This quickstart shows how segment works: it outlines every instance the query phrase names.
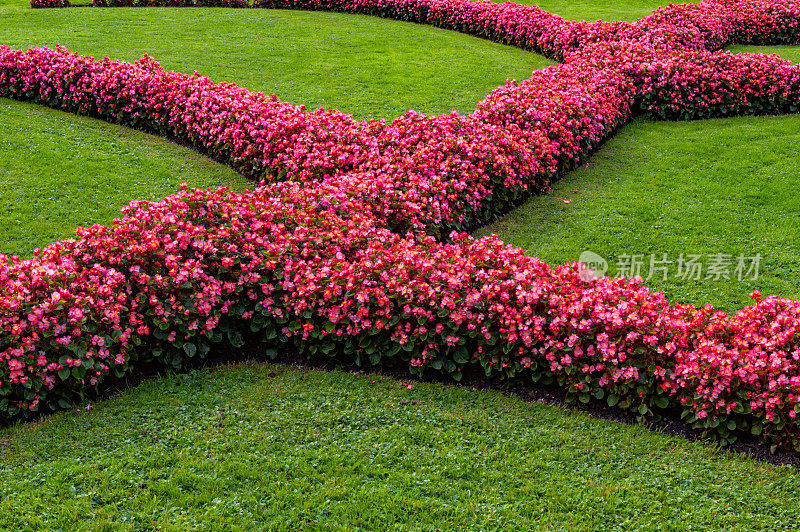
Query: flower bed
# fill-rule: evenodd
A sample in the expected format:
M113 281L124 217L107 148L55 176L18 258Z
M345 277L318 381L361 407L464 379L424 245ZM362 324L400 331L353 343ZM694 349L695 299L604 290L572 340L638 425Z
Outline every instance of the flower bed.
M32 8L62 8L72 6L68 0L31 0L30 4Z
M92 3L95 7L215 7L244 8L248 7L248 0L93 0ZM33 2L40 0L31 0Z
M672 119L796 111L800 76L798 67L772 56L714 51L729 42L797 42L800 3L726 0L666 7L634 23L570 22L531 6L459 0L268 1L256 5L355 12L432 24L536 50L566 61L495 89L470 115L429 117L410 112L392 121L359 121L337 111L312 111L201 76L166 72L148 56L134 64L79 56L61 48L18 51L0 45L0 94L106 119L186 141L264 183L254 193L185 190L158 203L134 202L112 226L78 230L75 239L49 245L30 261L0 257L0 415L9 418L35 410L67 408L111 373L121 375L148 358L179 369L187 358L206 355L215 341L240 346L247 331L263 339L270 354L289 341L307 353L343 357L364 364L402 363L416 373L439 370L459 379L464 366L480 363L487 375L554 380L580 401L598 398L645 416L675 407L690 422L729 441L745 430L778 447L800 447L795 417L800 410L800 303L770 296L729 317L715 309L672 304L634 279L588 280L575 264L554 268L492 238L476 241L460 233L505 211L527 194L547 190L552 179L582 161L636 111Z

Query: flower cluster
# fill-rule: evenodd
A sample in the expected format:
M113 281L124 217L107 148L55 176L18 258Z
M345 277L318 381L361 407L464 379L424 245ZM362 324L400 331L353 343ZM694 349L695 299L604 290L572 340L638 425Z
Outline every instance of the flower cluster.
M796 65L775 55L753 54L736 54L729 52L686 52L666 57L656 64L656 68L641 74L642 83L650 89L640 100L642 110L657 117L687 119L720 117L749 114L773 114L797 111L800 100L800 65Z
M59 8L70 7L70 3L69 0L30 0L30 4L31 8Z
M249 0L92 0L92 4L97 7L213 7L244 8L249 7Z
M34 410L66 408L109 375L121 375L148 359L179 369L188 357L205 356L218 341L239 347L249 335L261 340L270 355L289 343L309 354L343 357L361 364L401 364L416 372L441 371L460 379L462 368L478 363L489 376L556 381L578 400L603 399L644 416L675 407L690 422L729 441L745 430L775 445L800 448L800 431L794 421L800 408L800 303L772 296L755 302L732 317L708 307L674 304L643 286L640 278L589 280L576 263L554 268L492 237L475 241L462 232L503 212L527 194L547 190L552 180L584 159L637 111L671 119L794 111L798 100L798 68L773 56L717 52L727 42L798 42L799 1L715 0L663 8L634 23L572 22L523 4L460 0L257 0L254 6L336 10L432 24L536 50L565 62L493 90L469 116L406 114L392 121L360 121L335 110L313 111L194 74L167 72L148 56L133 64L72 54L62 48L18 51L0 45L0 94L105 119L183 140L262 182L253 192L185 190L160 202L133 202L111 226L77 230L76 238L48 245L29 260L0 256L0 416L11 417Z

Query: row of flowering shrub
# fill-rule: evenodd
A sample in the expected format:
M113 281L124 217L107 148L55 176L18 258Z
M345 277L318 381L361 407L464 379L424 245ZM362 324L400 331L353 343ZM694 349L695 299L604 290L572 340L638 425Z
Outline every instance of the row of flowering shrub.
M291 343L308 353L353 358L360 364L410 365L412 372L443 371L459 380L464 366L480 363L488 376L524 377L557 382L582 401L595 397L644 415L679 406L690 420L732 439L732 429L748 430L770 442L793 446L800 436L793 420L800 407L797 337L800 327L800 303L771 298L747 308L730 320L717 311L671 304L636 280L606 279L586 282L575 264L555 268L491 237L476 241L462 234L446 245L430 237L402 236L378 226L350 194L286 183L242 194L223 190L188 190L157 203L133 202L111 228L100 226L79 230L75 239L49 245L33 260L4 259L0 271L0 320L2 357L8 368L0 388L0 406L5 417L32 410L67 408L111 374L122 376L135 364L154 359L166 366L180 368L187 358L202 357L220 340L241 347L244 333L260 335L270 355Z
M99 7L122 6L186 6L274 8L337 11L371 15L437 26L537 51L551 57L558 57L594 42L640 42L656 48L717 49L730 41L764 44L782 44L796 42L800 23L800 5L794 0L704 0L699 3L680 4L658 9L651 15L632 23L624 22L601 22L593 23L570 21L536 7L519 3L463 0L252 0L126 0L92 0L93 5ZM69 7L69 0L31 0L31 7Z
M93 0L92 4L97 7L215 7L244 8L249 6L248 0ZM36 2L45 1L43 0L31 0L31 6Z
M430 117L410 112L392 121L359 121L337 111L312 111L200 76L166 72L148 56L134 64L79 56L62 49L0 50L0 94L100 118L182 139L264 183L252 193L185 190L158 203L134 202L112 226L78 230L75 239L51 244L30 260L0 259L0 416L11 417L30 411L69 407L110 374L122 375L149 358L178 369L187 358L205 356L217 341L240 347L247 332L262 338L270 355L288 342L309 353L345 357L363 364L404 364L415 372L442 371L459 380L463 367L479 363L489 375L554 380L579 400L602 399L645 416L675 407L690 422L729 441L744 430L780 447L800 446L800 429L794 422L800 407L800 303L774 297L760 299L731 318L713 309L670 303L635 280L589 280L576 264L554 268L492 238L475 241L459 232L507 210L525 194L545 190L555 176L581 162L637 110L672 118L791 111L798 100L796 68L774 57L713 51L729 41L796 42L799 2L719 1L668 7L634 23L576 23L528 6L459 0L274 2L260 5L359 12L438 25L542 51L567 61L493 90L471 115Z
M32 8L63 8L71 6L69 0L31 0L30 4Z
M639 283L618 279L585 283L575 265L554 268L492 238L475 241L461 233L446 245L429 236L399 235L380 226L349 193L286 183L239 194L224 190L186 190L157 203L133 202L110 229L99 225L78 231L75 239L48 245L32 260L5 259L0 267L0 329L4 332L0 346L10 371L0 387L3 413L68 406L110 374L123 375L132 365L150 357L177 369L187 357L203 356L220 340L240 347L243 331L259 334L270 353L291 341L308 352L352 356L361 364L408 364L416 373L428 368L460 377L463 366L479 362L489 375L529 374L536 379L554 379L581 397L606 395L643 414L670 400L663 381L675 352L689 347L712 313L670 304Z

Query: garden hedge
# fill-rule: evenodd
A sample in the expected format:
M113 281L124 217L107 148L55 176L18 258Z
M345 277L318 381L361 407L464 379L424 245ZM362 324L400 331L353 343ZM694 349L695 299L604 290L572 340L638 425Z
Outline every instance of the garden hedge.
M578 263L553 267L491 237L475 241L463 232L503 213L529 194L545 191L558 175L580 163L635 114L682 119L796 111L800 92L800 68L775 56L718 51L729 42L792 43L800 41L800 1L717 0L665 7L636 22L573 22L528 5L462 0L257 0L253 7L318 9L367 14L434 25L530 49L564 62L493 90L470 115L428 116L410 112L392 121L360 121L338 111L311 110L201 76L167 72L147 55L134 64L73 54L62 48L0 49L0 94L151 131L189 143L259 181L254 192L184 190L159 202L134 201L112 225L78 229L74 238L48 245L29 260L0 256L0 417L7 419L73 406L111 374L122 376L146 360L180 369L188 358L204 357L218 341L239 347L247 334L257 334L271 357L290 343L306 353L370 364L406 365L413 373L444 372L458 380L467 365L481 365L487 376L556 382L581 402L595 398L648 417L677 408L688 422L728 442L745 431L774 446L800 449L800 302L753 293L753 303L731 317L712 308L671 303L642 284L642 279L589 279ZM95 0L95 5L213 5L200 2ZM33 7L56 7L60 2L32 0Z

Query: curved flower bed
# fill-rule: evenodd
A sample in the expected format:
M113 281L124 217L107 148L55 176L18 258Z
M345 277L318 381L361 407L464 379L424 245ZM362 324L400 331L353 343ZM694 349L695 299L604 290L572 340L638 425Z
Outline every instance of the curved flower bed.
M111 228L78 229L75 239L51 244L29 261L0 256L0 414L7 419L31 411L69 407L110 374L123 375L138 362L151 359L179 369L187 358L204 356L217 341L240 346L246 333L264 340L269 355L288 342L308 353L345 357L360 364L402 364L416 373L439 370L459 379L464 366L480 363L487 375L554 380L583 402L595 397L645 416L679 408L687 420L728 442L745 430L776 446L800 448L800 427L794 422L800 409L800 303L775 297L760 298L731 318L709 307L672 304L634 279L589 280L576 263L555 268L491 237L476 241L461 233L505 211L529 193L547 190L552 179L582 161L637 111L668 119L795 111L800 93L800 68L773 56L714 51L729 42L796 42L800 37L800 1L715 0L664 8L634 23L570 22L531 6L460 0L257 1L256 6L356 12L432 24L536 50L566 62L493 90L471 115L426 116L410 112L392 121L359 121L337 111L311 110L203 77L167 72L148 56L133 64L74 55L62 48L19 51L0 45L0 94L109 120L187 141L263 183L253 192L185 190L160 202L133 202Z
M249 0L93 0L92 5L99 7L213 7L244 8L249 7ZM34 7L34 3L47 0L31 0L32 7Z
M56 8L71 7L70 1L66 0L31 0L30 4L32 8Z

